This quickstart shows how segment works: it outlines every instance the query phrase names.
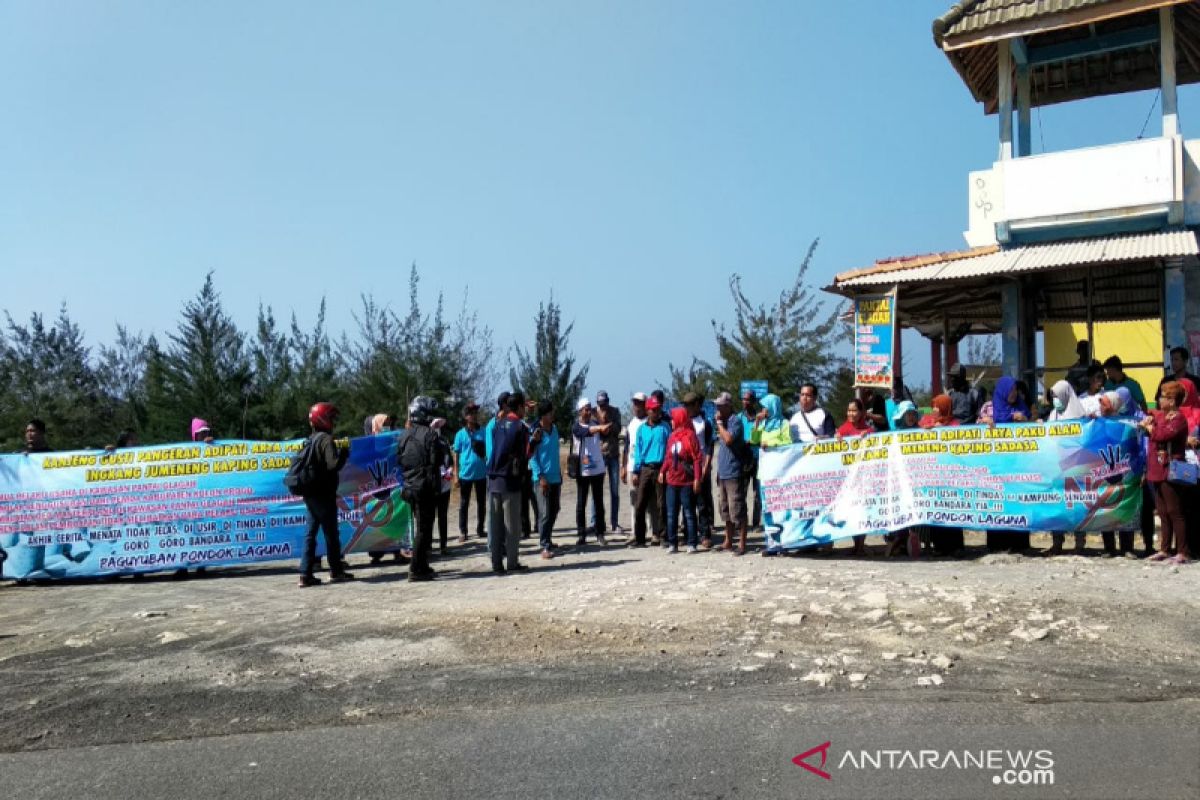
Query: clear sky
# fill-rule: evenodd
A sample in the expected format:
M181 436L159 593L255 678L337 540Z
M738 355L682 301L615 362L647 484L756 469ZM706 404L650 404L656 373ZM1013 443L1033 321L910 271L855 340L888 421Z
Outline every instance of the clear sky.
M729 319L728 275L739 272L751 297L769 300L790 280L811 239L821 237L811 281L825 286L835 273L890 256L965 247L967 171L988 167L996 155L996 117L985 117L931 37L930 25L951 0L847 3L783 2L353 2L78 3L16 0L0 6L0 259L4 308L19 319L66 304L93 342L109 341L118 320L144 332L169 330L210 269L235 320L249 329L260 301L310 321L322 294L328 298L332 330L352 329L351 313L365 291L405 312L407 268L417 263L429 299L440 289L455 306L467 289L502 354L515 341L531 346L536 305L552 291L575 326L573 350L591 365L590 394L603 387L618 395L668 381L667 363L715 353L709 319ZM1136 138L1156 95L1150 92L1045 109L1034 117L1034 152ZM1179 99L1185 135L1200 124L1196 87L1183 87ZM928 382L928 348L906 338L917 383ZM1159 132L1157 108L1146 135Z

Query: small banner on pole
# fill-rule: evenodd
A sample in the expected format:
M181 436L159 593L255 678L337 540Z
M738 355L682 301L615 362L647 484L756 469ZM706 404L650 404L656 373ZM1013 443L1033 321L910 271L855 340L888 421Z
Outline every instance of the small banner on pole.
M874 295L861 295L855 298L854 317L855 343L855 386L876 388L890 391L893 385L895 356L897 308L896 303L897 291L894 287L889 293Z

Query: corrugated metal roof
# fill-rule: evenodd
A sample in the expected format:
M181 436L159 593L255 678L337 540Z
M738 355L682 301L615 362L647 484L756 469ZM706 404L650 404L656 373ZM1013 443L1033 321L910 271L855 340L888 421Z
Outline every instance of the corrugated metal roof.
M934 30L940 44L942 39L1020 21L1025 21L1091 6L1098 6L1110 3L1115 0L963 0L954 5L934 23Z
M857 271L848 273L846 278L835 278L834 288L883 285L895 283L906 284L963 279L983 276L1049 270L1057 268L1149 259L1200 255L1200 248L1195 231L1186 230L1092 238L1008 248L981 255L951 258L906 269L899 269L891 262L880 265L877 271Z

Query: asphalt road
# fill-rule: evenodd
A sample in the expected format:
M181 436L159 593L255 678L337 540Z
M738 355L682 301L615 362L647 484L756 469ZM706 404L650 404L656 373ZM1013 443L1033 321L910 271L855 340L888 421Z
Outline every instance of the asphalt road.
M0 781L6 797L17 798L254 798L859 798L1197 798L1200 790L1200 701L1027 704L981 700L886 700L868 695L807 702L763 689L709 696L673 692L482 712L458 711L365 724L0 755ZM1053 785L1003 785L1004 769L957 767L967 753L1007 766L1016 752L1035 750L1051 762ZM793 757L827 742L826 778L793 763ZM880 767L855 768L863 750L879 759ZM819 751L806 760L821 769ZM925 768L914 768L912 759L924 759Z

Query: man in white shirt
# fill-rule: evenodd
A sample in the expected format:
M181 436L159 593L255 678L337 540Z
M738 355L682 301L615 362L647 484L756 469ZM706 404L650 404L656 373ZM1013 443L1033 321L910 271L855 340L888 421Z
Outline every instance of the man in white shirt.
M837 429L832 415L818 405L817 388L813 383L801 384L799 395L799 408L790 420L790 425L793 441L808 444L820 439L833 438Z
M645 421L647 416L646 403L646 395L642 392L637 392L632 395L633 414L626 428L626 435L623 444L623 457L621 466L620 477L621 482L628 485L628 477L631 469L633 448L636 438L638 429ZM636 511L634 507L636 498L636 489L630 488L630 530L632 532L636 518Z

